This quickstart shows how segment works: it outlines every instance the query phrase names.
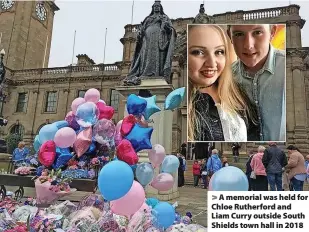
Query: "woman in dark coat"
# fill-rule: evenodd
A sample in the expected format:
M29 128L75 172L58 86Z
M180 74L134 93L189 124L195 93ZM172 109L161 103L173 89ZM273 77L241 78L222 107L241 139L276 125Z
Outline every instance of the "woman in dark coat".
M177 153L178 160L179 158L179 164L180 162L178 169L178 187L180 187L184 186L184 163L182 157L178 154Z

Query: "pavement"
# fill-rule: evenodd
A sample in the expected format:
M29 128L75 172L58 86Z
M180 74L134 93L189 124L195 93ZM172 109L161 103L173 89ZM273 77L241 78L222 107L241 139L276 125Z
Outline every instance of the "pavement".
M176 201L178 203L178 207L176 208L176 212L180 213L180 214L185 216L186 212L191 212L192 216L193 223L201 225L206 227L207 225L207 192L209 192L205 189L199 188L195 188L192 186L185 186L177 189L179 189L179 195L180 197L169 202L173 205Z

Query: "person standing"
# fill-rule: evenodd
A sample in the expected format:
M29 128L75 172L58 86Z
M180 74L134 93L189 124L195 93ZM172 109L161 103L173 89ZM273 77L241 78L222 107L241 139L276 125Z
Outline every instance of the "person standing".
M229 166L228 162L227 157L223 156L222 159L222 167L228 167Z
M251 176L252 170L251 165L251 161L253 157L255 152L252 149L249 153L248 157L249 157L247 162L246 165L246 175L248 180L249 188L248 186L248 191L253 191L253 182Z
M232 146L232 150L235 164L236 163L238 163L239 159L239 150L241 146L240 147L239 143L233 143Z
M197 160L195 160L193 165L193 169L194 183L194 187L197 187L198 186L201 173L200 165Z
M253 184L253 191L268 191L268 182L266 172L266 170L262 162L263 154L264 156L265 147L263 146L259 146L258 149L258 153L253 156L252 155L252 159L250 165L255 175L255 179L252 180Z
M218 171L222 168L222 163L220 159L218 154L218 150L213 148L211 157L208 159L207 164L208 183L213 174Z
M307 171L307 177L306 180L308 184L309 182L309 172L308 174L309 170L309 156L308 154L305 158L305 167Z
M185 156L187 160L188 157L186 157L187 149L187 144L185 140L181 145L181 154L184 158Z
M207 159L203 159L201 169L201 176L203 183L203 188L206 189L207 189L208 185L207 180Z
M183 187L185 182L184 175L184 166L183 168L184 164L183 159L179 153L178 152L177 156L179 160L178 175L178 187Z
M270 190L273 191L281 191L283 190L282 185L282 173L284 170L284 168L287 164L287 158L284 152L279 148L277 146L275 142L269 142L269 146L264 152L263 159L262 157L262 162L266 170L268 182L270 186Z
M14 149L12 156L12 161L16 163L23 162L28 154L29 154L29 148L28 150L25 146L25 142L21 141L20 143L19 141L18 147Z
M306 174L305 161L304 157L298 150L295 146L291 145L287 147L288 153L289 158L288 163L285 168L287 169L288 177L291 181L293 191L303 191L303 186L306 179Z

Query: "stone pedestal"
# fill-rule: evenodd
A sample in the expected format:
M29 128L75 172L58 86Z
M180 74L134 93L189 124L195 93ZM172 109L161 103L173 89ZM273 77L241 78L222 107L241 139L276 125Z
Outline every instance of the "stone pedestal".
M118 86L116 89L119 93L123 95L125 99L124 102L126 105L126 99L130 94L134 94L138 95L139 91L145 89L150 91L152 95L156 95L156 104L160 107L162 111L156 113L150 117L150 121L149 126L154 128L151 138L152 145L158 144L162 145L165 149L167 154L171 154L172 150L172 135L173 113L169 110L164 112L164 103L167 95L173 90L173 86L169 84L161 78L159 79L142 80L141 85L137 86ZM146 187L146 191L147 197L154 197L164 201L170 200L179 197L178 186L178 173L174 173L173 175L175 182L172 190L166 191L161 192L149 186ZM138 153L140 163L145 162L149 162L148 155L148 151L145 150ZM127 111L125 106L124 113L124 117L128 115ZM155 175L159 175L159 167L155 171Z

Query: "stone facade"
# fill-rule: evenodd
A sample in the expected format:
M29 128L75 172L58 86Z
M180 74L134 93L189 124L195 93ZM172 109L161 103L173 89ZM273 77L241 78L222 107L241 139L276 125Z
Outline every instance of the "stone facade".
M10 9L6 10L0 8L0 31L2 35L1 47L6 51L5 62L6 66L15 70L39 68L47 67L49 59L52 35L54 15L58 8L53 1L45 1L43 5L46 10L46 19L41 21L36 13L37 1L14 1L14 5Z
M3 116L8 117L9 123L5 128L1 128L1 137L12 131L18 130L22 132L25 141L30 142L44 124L59 120L63 120L66 114L70 109L71 102L85 90L96 87L101 93L102 98L117 109L113 120L118 121L122 119L125 105L123 97L113 90L120 85L121 81L128 73L135 47L136 35L139 25L126 25L123 38L119 39L123 45L123 60L112 64L96 64L85 54L78 56L78 65L58 68L42 68L44 53L44 48L43 44L47 44L45 64L47 64L50 50L50 40L52 32L52 26L54 11L58 9L53 2L45 2L48 13L48 18L45 24L38 21L32 13L35 2L18 2L9 12L0 12L0 32L3 32L3 45L6 50L10 50L7 54L5 61L7 68L6 92L7 98L3 108ZM217 24L239 23L287 23L287 49L287 139L289 144L296 144L305 153L309 153L309 55L309 49L301 46L301 29L305 22L299 15L299 6L295 5L284 7L247 11L228 12L211 16ZM172 84L174 88L186 86L187 71L186 60L186 32L187 24L191 24L194 18L179 18L172 21L178 35L173 59L172 78ZM186 101L183 106L173 112L172 152L176 152L186 137ZM25 28L26 21L21 21L19 26L14 26L18 22L9 21L16 16L20 18L31 18ZM224 151L230 149L230 143L218 143L217 147ZM248 143L241 147L244 151L258 145L254 143ZM26 27L28 35L27 43L20 41L23 37ZM32 33L38 30L43 34L35 38L31 38ZM16 34L16 39L10 40L11 32ZM36 51L36 56L31 55Z

